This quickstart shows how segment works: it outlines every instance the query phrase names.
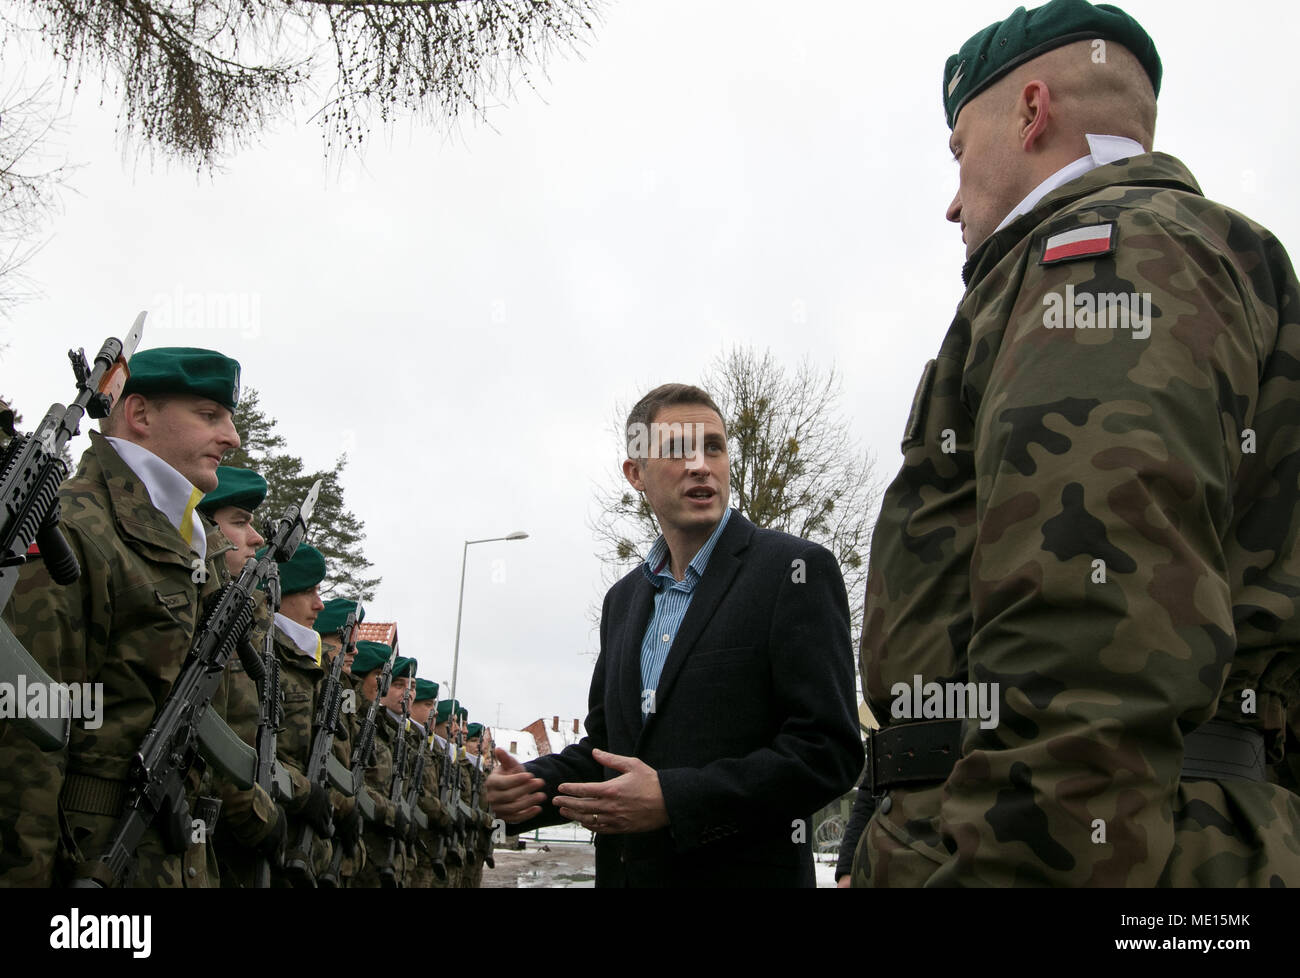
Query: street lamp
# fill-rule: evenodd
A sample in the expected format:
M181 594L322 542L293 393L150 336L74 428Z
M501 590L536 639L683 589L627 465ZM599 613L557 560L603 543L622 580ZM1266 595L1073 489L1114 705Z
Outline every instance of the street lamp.
M457 623L450 698L454 700L455 696L458 669L459 647L467 556L468 545L489 542L522 540L528 538L528 533L521 531L516 531L506 536L465 541L463 552Z

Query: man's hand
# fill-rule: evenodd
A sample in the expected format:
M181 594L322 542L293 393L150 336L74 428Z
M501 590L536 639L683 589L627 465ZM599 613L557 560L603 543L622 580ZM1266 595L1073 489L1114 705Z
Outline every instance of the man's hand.
M844 876L840 877L837 883L837 888L851 888L851 874L845 874Z
M494 754L499 763L484 782L485 800L494 813L506 823L514 824L534 817L542 812L541 804L545 801L545 782L531 774L505 750L496 748Z
M593 750L592 757L605 767L622 772L620 777L598 783L561 784L553 801L563 816L580 824L598 834L617 834L646 832L666 827L669 823L657 772L639 759Z

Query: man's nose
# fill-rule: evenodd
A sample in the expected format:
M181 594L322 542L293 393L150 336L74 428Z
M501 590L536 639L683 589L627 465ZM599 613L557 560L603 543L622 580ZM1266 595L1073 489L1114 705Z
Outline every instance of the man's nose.
M697 443L688 447L684 453L684 460L687 471L702 471L707 470L707 466L703 446L697 442Z
M233 416L227 415L219 433L219 437L223 443L229 444L230 448L227 450L233 450L239 448L241 444L241 439L233 423Z
M261 547L266 541L257 531L257 530L250 527L251 533L250 545L254 547Z
M962 206L959 189L956 193L946 212L946 219L951 222L959 223L961 219Z

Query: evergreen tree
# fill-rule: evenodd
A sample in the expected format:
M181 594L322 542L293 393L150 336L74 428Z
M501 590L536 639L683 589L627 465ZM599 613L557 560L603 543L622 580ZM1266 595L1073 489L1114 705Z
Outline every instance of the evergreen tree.
M277 518L290 504L301 504L315 481L321 479L322 487L309 527L307 542L321 551L326 560L328 574L321 586L321 597L343 596L372 601L382 578L366 576L371 567L362 554L366 525L344 505L341 477L347 463L347 454L339 456L330 470L308 471L301 458L287 452L283 437L276 432L276 422L261 409L258 391L245 387L233 420L242 446L225 459L225 464L256 470L268 482L268 495L258 514L261 520Z

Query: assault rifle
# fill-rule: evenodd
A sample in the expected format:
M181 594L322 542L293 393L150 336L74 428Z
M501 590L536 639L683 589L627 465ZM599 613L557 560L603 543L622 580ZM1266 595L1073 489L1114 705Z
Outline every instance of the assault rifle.
M447 880L449 867L460 867L464 865L464 852L458 841L458 836L455 820L458 816L459 796L459 773L457 765L457 750L453 734L449 728L446 750L438 787L440 801L444 809L453 819L453 825L438 837L431 859L433 871L440 880ZM449 721L453 724L458 723L458 716Z
M343 768L333 752L335 738L346 735L341 724L341 711L343 692L341 677L345 654L352 643L360 607L359 601L340 631L343 638L340 651L335 654L322 685L319 703L313 725L313 738L305 774L309 783L324 788L332 785L347 795L355 794L351 772ZM310 856L316 833L311 824L304 824L293 857L285 867L301 886L318 886L310 864ZM334 835L331 827L330 839Z
M387 888L397 887L396 868L397 846L401 840L405 848L403 835L409 831L411 813L407 809L405 785L406 785L405 770L407 758L407 734L410 724L410 704L414 691L414 668L402 701L402 718L398 728L393 754L393 764L390 784L389 799L399 813L390 839L386 865L380 867L381 885Z
M374 763L374 744L381 700L386 696L391 683L391 676L396 656L395 649L385 664L377 682L375 698L370 702L351 756L350 783L363 819L372 823L378 820L378 815L369 791L365 786L365 770ZM341 845L334 848L329 867L318 882L321 887L334 888L339 887L343 850ZM340 660L348 651L350 645L346 643L337 655Z
M88 365L83 350L68 351L77 386L77 395L69 406L54 403L31 436L15 434L0 455L0 609L7 604L17 582L19 569L37 549L54 583L67 586L80 577L79 562L59 529L60 509L57 492L69 473L61 452L78 431L82 417L107 418L129 375L127 363L141 339L146 314L141 311L124 342L112 337L105 340L92 365ZM40 685L58 697L57 707L45 718L13 717L18 729L44 751L58 751L66 745L70 731L71 711L66 688L54 682L24 648L5 623L0 620L0 682L13 689Z
M318 480L301 506L291 505L279 521L262 557L249 557L238 578L224 585L195 636L183 667L133 759L128 776L127 800L104 853L81 870L73 887L109 887L123 884L133 866L135 850L147 830L156 823L168 852L181 853L189 847L192 829L191 814L185 794L188 772L200 761L199 731L231 656L238 650L245 667L262 665L247 638L253 621L254 592L276 563L289 561L302 541L322 484ZM254 681L264 678L253 673Z
M277 802L285 800L274 788L272 780L276 756L277 733L283 716L281 700L280 665L274 650L274 624L267 628L261 657L262 675L259 684L259 721L256 738L257 763L256 782ZM277 564L273 563L267 575L265 585L268 607L272 621L281 604L281 588ZM257 860L254 876L254 885L258 888L269 888L271 884L271 860L263 855Z
M457 844L463 854L463 865L472 868L477 858L476 846L471 836L472 824L472 812L465 802L460 791L459 761L463 759L469 767L468 756L464 746L467 739L467 724L457 722L457 768L455 800L456 805L454 823ZM471 799L473 790L473 777L471 772Z
M479 748L479 762L473 787L471 805L477 818L490 813L479 809L483 785L488 774L488 761L493 757L488 727L484 726ZM494 828L490 826L480 830L481 842L483 849L482 857L486 866L491 869L495 867L493 852L494 845L493 834Z

